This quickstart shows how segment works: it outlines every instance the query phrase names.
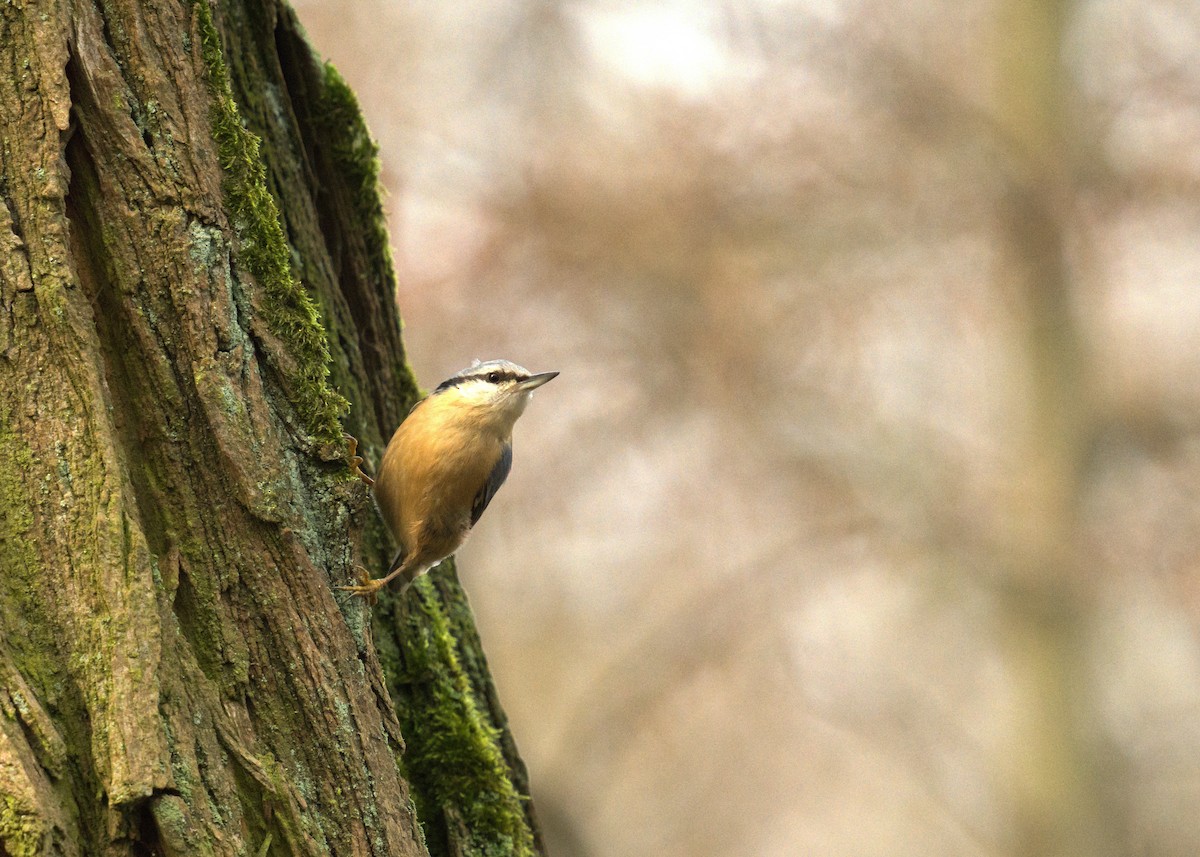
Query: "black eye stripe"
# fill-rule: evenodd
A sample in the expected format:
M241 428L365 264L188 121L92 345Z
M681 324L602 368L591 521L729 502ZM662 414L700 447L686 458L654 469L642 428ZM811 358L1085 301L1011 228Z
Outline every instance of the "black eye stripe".
M440 383L434 392L441 391L471 381L484 381L490 383L502 383L510 381L524 380L527 376L507 371L491 371L486 373L455 376Z

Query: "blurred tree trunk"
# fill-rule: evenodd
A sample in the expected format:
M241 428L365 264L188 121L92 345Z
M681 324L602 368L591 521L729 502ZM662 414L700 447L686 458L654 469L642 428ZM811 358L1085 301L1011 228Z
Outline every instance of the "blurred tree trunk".
M528 789L453 568L437 572L400 605L385 599L373 614L330 588L351 578L354 563L378 568L390 551L366 491L346 467L343 419L371 461L418 394L403 354L373 146L345 82L313 58L291 9L272 2L185 0L29 0L0 7L0 544L0 854L437 854L533 854L541 850L525 795Z
M1113 852L1118 839L1112 808L1106 805L1093 722L1095 702L1087 667L1087 618L1090 586L1081 559L1079 520L1089 441L1094 432L1083 353L1073 306L1067 223L1073 173L1066 118L1070 87L1063 60L1065 28L1072 4L1068 0L1006 0L998 6L996 116L1014 155L1000 225L1005 241L1002 281L1023 309L1025 351L1029 369L1030 412L1027 430L1021 435L1023 471L1018 502L1014 504L1005 580L1000 592L1006 627L1004 652L1013 676L1019 752L996 764L1013 798L1015 814L1014 852L1036 857L1099 857Z

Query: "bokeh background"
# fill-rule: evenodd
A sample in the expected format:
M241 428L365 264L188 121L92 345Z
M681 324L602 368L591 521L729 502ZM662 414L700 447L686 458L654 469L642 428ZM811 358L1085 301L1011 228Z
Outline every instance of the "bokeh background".
M736 2L577 0L297 0L311 39L355 87L380 146L411 364L428 387L477 358L506 357L535 370L560 369L517 427L514 473L461 554L462 569L555 857L783 855L1192 855L1200 853L1200 7L1192 0L740 0Z

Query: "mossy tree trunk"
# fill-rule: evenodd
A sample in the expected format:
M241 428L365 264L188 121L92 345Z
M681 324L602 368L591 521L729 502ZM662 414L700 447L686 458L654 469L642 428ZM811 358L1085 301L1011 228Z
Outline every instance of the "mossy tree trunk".
M364 487L346 468L343 422L372 463L418 393L403 354L372 145L351 93L333 70L314 60L291 10L267 0L18 0L0 5L0 505L0 854L297 854L532 854L540 852L523 771L494 693L464 597L451 567L432 574L401 605L385 599L373 613L332 591L360 564L377 569L391 552Z

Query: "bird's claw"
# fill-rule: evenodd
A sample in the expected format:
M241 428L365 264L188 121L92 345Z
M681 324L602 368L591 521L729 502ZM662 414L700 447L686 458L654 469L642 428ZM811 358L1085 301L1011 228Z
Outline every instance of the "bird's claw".
M356 438L344 432L343 436L346 440L348 444L348 462L351 473L359 478L369 487L374 486L374 480L361 470L360 466L364 460L362 457L357 455L357 450L358 442Z
M378 599L378 592L384 587L384 581L380 579L372 579L365 569L358 567L358 584L336 587L340 591L345 591L357 596L365 598L370 606L374 606Z

